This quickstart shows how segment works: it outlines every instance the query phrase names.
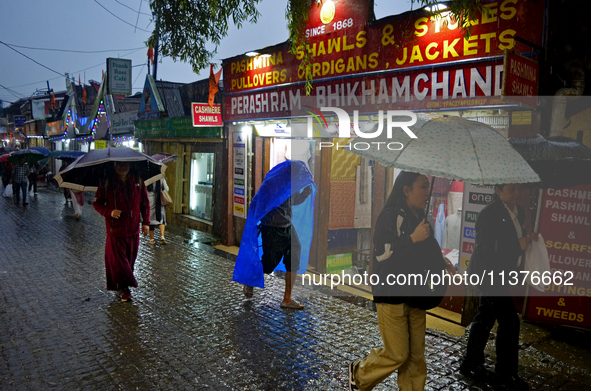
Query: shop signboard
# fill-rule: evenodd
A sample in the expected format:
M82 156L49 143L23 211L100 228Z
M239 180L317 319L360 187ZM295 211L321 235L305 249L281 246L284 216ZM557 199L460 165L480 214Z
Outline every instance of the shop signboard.
M461 233L461 247L460 255L459 270L464 271L468 268L469 261L474 248L475 238L475 227L477 218L479 213L487 204L491 202L494 192L494 187L490 186L482 186L465 183L463 197Z
M15 115L14 118L14 123L15 127L19 128L23 126L25 124L26 120L26 116L22 115Z
M107 78L108 82L107 87L107 94L118 95L131 95L132 91L132 61L127 59L113 58L107 58Z
M538 99L539 66L537 62L512 52L506 50L504 60L502 99L505 101L516 103L522 106L536 108Z
M56 136L61 134L65 132L64 125L64 121L59 121L50 122L46 123L46 134L51 137L52 136Z
M290 44L280 45L262 53L266 56L238 56L224 62L225 93L235 93L261 88L305 81L306 72L311 73L315 81L371 72L383 72L459 62L477 61L486 58L503 58L506 49L519 53L530 52L531 48L513 39L517 36L543 47L544 3L524 0L510 0L496 1L484 0L483 4L490 11L481 14L474 20L470 37L465 38L456 21L451 18L449 13L444 11L437 17L432 17L420 12L409 13L406 17L391 18L369 25L358 15L345 15L342 7L353 7L352 1L334 3L336 7L334 17L328 24L324 24L318 5L313 2L306 32L310 43L308 49L314 56L314 61L307 70L299 66L304 54L304 48L300 47L295 54L290 54Z
M503 66L502 61L496 60L451 65L445 68L397 70L389 74L375 74L354 76L336 81L315 81L310 96L306 96L304 85L289 86L253 91L237 94L225 94L224 121L278 118L286 117L309 116L311 111L326 107L339 107L351 113L356 110L360 113L376 113L380 110L418 110L455 110L466 108L513 105L501 100Z
M233 192L234 196L233 209L233 215L239 217L246 218L247 210L246 200L247 178L246 167L247 135L244 133L237 132L232 133L233 151Z
M111 122L111 126L110 130L111 134L117 134L130 133L135 131L134 123L137 118L137 111L131 111L133 112L117 113L112 115Z
M105 140L96 140L94 143L94 149L105 149L107 146L107 141Z
M221 105L217 104L210 106L206 103L192 103L192 110L193 126L197 127L200 126L223 126L221 110Z
M591 184L558 190L552 189L545 189L542 198L539 231L545 241L550 263L550 268L553 273L559 272L563 275L568 271L572 272L572 278L560 284L552 282L544 292L538 292L531 289L524 315L525 319L545 323L565 325L580 328L591 329Z
M346 254L341 254L327 255L327 261L326 272L330 274L338 273L342 270L346 270L352 266L352 253L344 253Z

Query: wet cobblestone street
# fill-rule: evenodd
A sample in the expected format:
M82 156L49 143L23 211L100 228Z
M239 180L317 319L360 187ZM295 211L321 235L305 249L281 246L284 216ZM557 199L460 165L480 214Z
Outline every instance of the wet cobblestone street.
M169 226L166 233L168 245L161 245L156 232L156 245L149 245L143 237L135 269L139 287L133 290L133 302L122 303L106 287L104 265L105 224L103 218L88 204L84 205L81 221L76 221L71 206L64 205L63 193L41 187L38 195L30 198L28 207L14 206L10 199L0 198L1 253L0 258L0 390L7 390L300 390L347 390L347 365L381 344L376 315L372 310L297 284L294 295L305 303L307 309L298 312L279 308L284 286L282 279L267 276L265 290L256 289L253 300L244 300L241 285L231 282L234 263L205 244L211 238L206 234ZM466 337L457 338L435 330L428 330L426 345L428 368L427 390L489 389L459 375L458 368L460 358L465 349ZM534 390L591 390L589 372L563 364L525 345L520 353L526 363L519 371ZM375 390L396 390L396 375L392 376Z

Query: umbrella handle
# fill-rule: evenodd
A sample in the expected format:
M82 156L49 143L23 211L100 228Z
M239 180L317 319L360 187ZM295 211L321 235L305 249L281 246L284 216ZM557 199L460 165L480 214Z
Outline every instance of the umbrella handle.
M425 218L427 218L431 201L434 186L435 178L436 177L432 177L432 181L431 181L429 198L426 207L425 214Z

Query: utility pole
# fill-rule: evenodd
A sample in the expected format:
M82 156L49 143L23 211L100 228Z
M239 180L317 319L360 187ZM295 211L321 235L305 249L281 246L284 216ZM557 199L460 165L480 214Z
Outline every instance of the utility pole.
M157 14L154 14L156 21L155 27L156 29L156 36L154 52L153 71L153 75L155 82L157 79L157 65L158 61L159 41L159 19Z

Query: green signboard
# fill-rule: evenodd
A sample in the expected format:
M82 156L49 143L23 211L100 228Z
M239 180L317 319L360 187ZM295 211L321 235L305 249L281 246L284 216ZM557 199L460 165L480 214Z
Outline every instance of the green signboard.
M135 121L135 138L141 139L154 138L222 138L222 127L193 127L192 118L188 116L186 117L180 117L157 119L139 120Z
M326 272L330 274L338 273L339 271L347 269L352 266L352 253L347 253L343 254L327 255L327 263Z

